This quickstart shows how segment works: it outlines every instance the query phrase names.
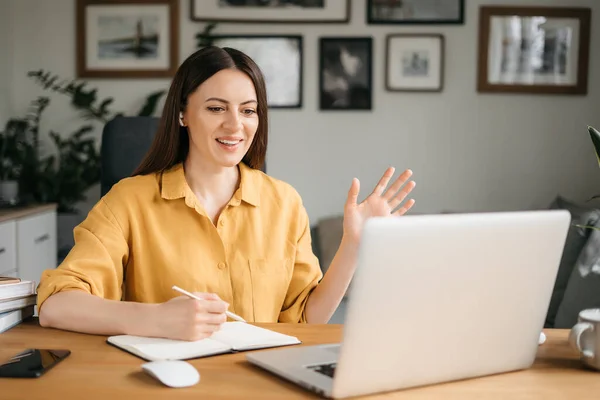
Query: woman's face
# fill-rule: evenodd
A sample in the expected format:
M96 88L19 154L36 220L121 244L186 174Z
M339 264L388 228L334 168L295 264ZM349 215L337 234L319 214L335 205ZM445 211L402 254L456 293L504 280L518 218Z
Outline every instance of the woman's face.
M257 111L257 97L252 80L244 73L235 69L226 69L218 72L199 86L188 98L188 105L183 114L183 122L188 128L190 143L190 157L198 158L201 163L210 163L217 167L234 167L241 161L248 150L256 133L259 122Z

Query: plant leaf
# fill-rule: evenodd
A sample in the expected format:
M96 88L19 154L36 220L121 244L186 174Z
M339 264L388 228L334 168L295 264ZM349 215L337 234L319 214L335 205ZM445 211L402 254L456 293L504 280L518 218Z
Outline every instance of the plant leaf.
M165 93L165 90L161 90L156 92L152 93L148 96L147 95L146 101L144 105L138 113L138 116L151 116L153 115L159 100Z
M217 24L215 21L206 25L203 31L196 34L195 36L198 41L196 46L199 48L207 47L212 45L214 40L212 33L212 31L216 28Z
M588 126L588 131L591 137L595 150L599 167L600 165L600 132L593 127L592 126Z
M84 90L85 83L82 83L76 86L72 101L72 105L80 109L87 109L91 108L93 104L96 100L97 89L93 88L87 91Z
M108 114L109 112L107 108L114 100L114 99L110 97L108 98L107 98L100 104L99 109L99 113L103 116L109 115Z

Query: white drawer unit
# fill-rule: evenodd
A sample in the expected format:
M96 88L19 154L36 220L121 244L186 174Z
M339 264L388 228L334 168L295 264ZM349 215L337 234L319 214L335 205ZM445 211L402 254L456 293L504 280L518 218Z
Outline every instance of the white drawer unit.
M41 275L44 270L57 268L57 217L55 205L41 205L12 210L0 210L0 275L16 276L24 280L30 280L39 283Z
M17 257L16 234L16 221L12 220L7 220L9 221L0 222L0 275L6 276L11 274L14 274L17 269Z
M17 223L17 247L18 275L23 280L30 280L39 283L42 272L47 269L56 268L57 241L56 212L44 212L39 214L20 219Z

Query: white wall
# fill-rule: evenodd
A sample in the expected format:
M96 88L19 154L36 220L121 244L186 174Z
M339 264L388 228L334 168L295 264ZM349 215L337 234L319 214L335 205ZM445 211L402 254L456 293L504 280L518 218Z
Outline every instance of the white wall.
M9 61L12 57L13 53L12 24L11 16L12 12L12 5L11 0L0 0L0 132L4 129L5 122L10 118L12 112L11 108L12 90L11 78L12 76L12 65Z
M545 207L558 192L579 201L600 190L600 174L585 128L587 124L600 125L600 5L597 0L467 0L466 24L461 26L370 26L365 24L364 0L353 0L352 20L350 25L255 25L221 24L214 33L299 33L304 35L304 108L299 110L272 110L267 172L294 185L302 195L313 223L320 217L341 212L352 177L360 177L364 194L373 187L386 166L395 165L398 169L411 168L417 181L415 212L512 210ZM478 10L481 4L516 4L588 6L593 8L589 92L588 96L555 96L480 94L476 93ZM13 22L12 47L16 50L8 68L13 70L11 108L22 111L41 90L25 75L28 70L45 68L66 78L75 75L74 0L14 0L10 18ZM374 36L374 108L372 112L319 112L318 107L318 38L325 35ZM446 39L445 90L440 94L402 94L383 91L384 36L392 32L431 32L444 34ZM144 96L153 90L168 87L168 80L92 80L90 85L98 87L100 96L115 96L115 109L132 111L137 109ZM64 96L53 96L53 104L43 125L48 129L64 131L77 119ZM189 21L189 0L181 0L181 60L195 49L194 35L205 25Z

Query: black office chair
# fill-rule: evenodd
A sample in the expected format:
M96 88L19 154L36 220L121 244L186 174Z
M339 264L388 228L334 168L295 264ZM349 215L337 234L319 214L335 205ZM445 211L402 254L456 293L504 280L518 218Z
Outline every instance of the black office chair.
M149 149L151 145L158 126L159 119L155 117L126 117L120 116L114 118L105 125L102 135L101 156L101 171L100 175L101 191L103 197L112 187L116 183L122 179L130 176L139 165Z
M150 147L158 127L159 118L155 117L134 117L118 116L107 123L103 130L101 148L101 170L100 174L101 196L105 195L112 187L116 183L122 179L130 176L139 165ZM266 162L262 170L266 172Z

